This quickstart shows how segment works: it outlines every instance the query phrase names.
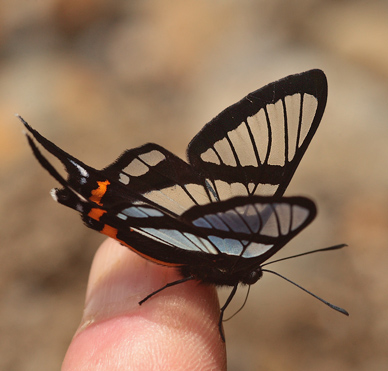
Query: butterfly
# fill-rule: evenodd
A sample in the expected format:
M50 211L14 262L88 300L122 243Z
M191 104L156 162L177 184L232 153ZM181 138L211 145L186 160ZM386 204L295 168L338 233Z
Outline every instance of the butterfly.
M61 184L62 188L52 190L52 196L57 202L78 211L87 226L115 239L149 261L179 269L182 278L170 283L149 295L138 304L141 304L165 288L191 280L233 288L220 313L219 328L223 340L222 323L224 312L240 284L252 285L262 276L264 263L313 221L316 215L315 203L306 197L283 197L284 192L316 131L323 115L327 99L327 81L324 73L316 69L283 78L251 93L235 104L227 108L202 128L188 145L186 162L159 145L150 143L126 151L112 164L101 170L94 169L67 153L45 138L20 117L27 130L27 138L35 156L42 166ZM39 150L36 142L62 162L67 172L67 180L62 176ZM342 313L348 312L318 298ZM339 245L321 251L343 247Z

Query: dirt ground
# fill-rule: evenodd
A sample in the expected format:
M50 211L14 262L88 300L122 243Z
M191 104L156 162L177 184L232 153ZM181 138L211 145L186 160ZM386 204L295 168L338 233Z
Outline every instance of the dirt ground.
M37 129L64 149L91 166L101 168L112 162L123 150L149 142L156 142L183 157L189 140L215 115L253 90L287 75L315 68L325 70L329 85L328 103L322 123L286 194L312 197L318 207L318 218L280 253L278 257L344 242L350 246L340 251L315 255L277 264L276 270L328 300L347 309L351 317L342 316L280 279L266 275L252 288L246 308L226 324L229 370L386 370L388 366L388 170L388 4L380 1L267 0L221 1L190 0L183 2L162 1L54 0L0 1L0 370L58 370L69 343L80 321L89 268L94 254L104 237L84 227L76 212L53 203L48 191L57 184L35 161L23 135L21 124L13 114L20 114ZM230 313L240 305L245 295L243 288ZM229 290L220 290L221 301Z

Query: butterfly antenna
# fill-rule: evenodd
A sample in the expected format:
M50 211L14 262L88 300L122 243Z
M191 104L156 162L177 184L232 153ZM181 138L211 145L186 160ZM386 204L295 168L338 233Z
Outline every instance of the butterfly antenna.
M244 301L240 308L232 315L226 319L223 320L223 322L229 321L231 319L235 316L243 309L246 304L249 294L251 286L250 284L248 287L247 293L245 297Z
M278 276L289 282L295 286L309 294L331 308L345 315L349 316L349 313L344 309L332 304L318 296L306 289L294 282L280 274L271 270L266 269L262 269L263 272L268 272Z
M261 265L261 267L272 264L278 262L290 259L297 257L303 256L318 252L330 251L340 249L349 245L344 244L339 244L337 245L336 245L324 248L314 250L298 254L275 260L269 262Z

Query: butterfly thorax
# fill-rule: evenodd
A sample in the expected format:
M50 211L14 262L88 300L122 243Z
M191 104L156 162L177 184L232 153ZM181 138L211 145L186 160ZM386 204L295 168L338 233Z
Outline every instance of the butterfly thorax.
M250 285L256 283L262 276L262 271L260 266L256 267L249 271L242 269L236 269L236 267L223 267L219 265L213 267L205 266L184 266L180 267L181 274L185 277L193 276L198 280L203 282L208 283L214 284L218 286L234 286L239 283L244 284Z

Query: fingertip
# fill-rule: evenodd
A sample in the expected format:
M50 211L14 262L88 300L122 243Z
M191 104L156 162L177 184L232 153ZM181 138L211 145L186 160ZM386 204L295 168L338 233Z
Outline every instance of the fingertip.
M84 314L80 327L70 346L63 365L63 370L94 370L98 369L113 370L131 366L136 370L163 364L165 369L173 369L179 365L187 365L187 369L199 369L203 366L218 369L225 369L225 344L221 341L218 329L219 307L217 293L213 286L203 285L196 281L191 281L168 288L149 299L141 306L137 305L139 301L149 294L163 286L180 278L176 270L156 265L145 260L109 238L103 243L97 253L92 266L87 292Z

